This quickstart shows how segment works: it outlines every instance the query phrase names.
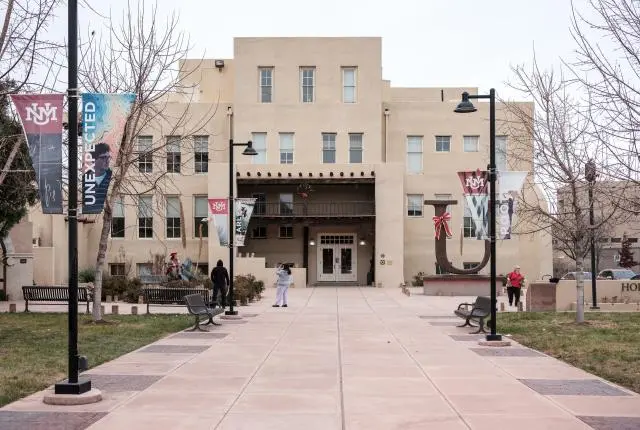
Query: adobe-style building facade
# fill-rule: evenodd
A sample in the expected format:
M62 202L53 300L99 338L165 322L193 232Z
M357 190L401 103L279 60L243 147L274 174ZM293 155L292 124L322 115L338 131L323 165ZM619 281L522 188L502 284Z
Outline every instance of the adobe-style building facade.
M172 249L198 263L205 272L220 258L228 264L228 249L219 247L215 227L200 220L207 217L207 198L225 198L228 194L228 160L229 138L241 143L251 140L259 155L251 157L241 155L243 147L234 149L236 196L258 199L244 248L239 248L235 274L252 273L271 284L276 262L294 263L295 285L366 285L372 281L384 287L396 287L403 282L410 282L418 272L435 274L433 207L422 205L425 199L457 199L458 205L452 207L450 258L458 266L481 261L485 243L476 239L464 207L458 171L485 169L488 163L489 128L487 103L478 103L478 112L467 116L453 113L463 91L477 93L477 88L397 88L382 77L381 38L357 38L236 38L232 59L188 60L181 64L181 78L189 90L171 100L164 109L179 111L189 104L189 119L179 128L158 124L139 137L141 149L171 139L171 145L164 148L168 162L154 163L152 169L168 169L180 155L180 172L170 173L171 183L161 191L139 197L126 195L113 211L119 217L107 250L107 270L114 274L149 273L156 255L167 257ZM31 218L34 224L36 283L66 281L66 229L63 217L44 216L34 209ZM552 272L551 238L539 233L498 242L498 272L505 273L518 263L531 280ZM102 219L87 215L80 227L80 269L94 265ZM499 128L499 169L533 171L532 155L513 157L515 143ZM459 251L461 235L465 236L462 256ZM207 122L200 119L211 112Z

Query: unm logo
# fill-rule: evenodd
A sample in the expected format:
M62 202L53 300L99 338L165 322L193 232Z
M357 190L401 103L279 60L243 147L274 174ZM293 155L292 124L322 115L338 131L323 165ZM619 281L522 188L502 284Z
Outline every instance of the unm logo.
M483 188L484 186L484 178L470 177L472 178L467 178L465 184L467 188L474 189Z
M37 104L39 103L32 103L30 107L26 107L26 120L34 123L41 126L47 124L51 121L57 121L57 106L51 106L51 103L44 103L44 107Z

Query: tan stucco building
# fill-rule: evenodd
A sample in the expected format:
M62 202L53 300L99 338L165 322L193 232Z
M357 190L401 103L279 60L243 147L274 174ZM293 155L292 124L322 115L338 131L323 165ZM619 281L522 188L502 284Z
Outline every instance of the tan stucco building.
M397 88L382 77L381 38L236 38L233 59L189 60L180 65L183 84L190 87L163 109L180 111L189 103L189 119L179 127L157 123L141 136L140 147L173 138L170 157L180 153L180 173L170 173L171 183L163 187L163 196L156 193L142 198L127 196L116 210L119 221L108 248L108 271L133 275L151 270L154 255L166 256L173 249L209 270L219 257L227 264L229 250L218 245L215 227L204 228L201 247L198 224L207 214L206 198L225 198L228 194L228 139L243 143L251 139L258 156L241 156L242 148L236 148L236 196L258 198L245 247L239 248L235 274L250 272L271 283L274 264L281 262L294 263L296 286L323 284L366 285L373 275L376 284L393 288L420 272L437 273L434 251L433 207L421 204L425 199L452 198L460 202L451 209L453 233L449 254L456 266L481 261L485 243L472 237L465 238L463 255L459 254L460 235L473 236L471 224L463 221L464 209L458 171L484 169L488 163L488 104L479 102L476 114L460 115L453 112L462 92L478 93L476 88ZM66 224L63 217L42 216L36 209L31 216L34 226L36 283L63 283L66 279ZM531 279L552 272L551 239L542 233L534 235L516 235L515 239L498 242L498 271L504 273L518 263ZM80 227L79 268L94 266L102 219L87 215ZM499 128L499 169L532 170L532 154L512 158L516 144ZM173 159L154 164L152 169L166 169ZM299 194L300 187L312 189L306 199ZM141 209L141 201L152 205L154 212ZM200 120L210 112L208 121Z

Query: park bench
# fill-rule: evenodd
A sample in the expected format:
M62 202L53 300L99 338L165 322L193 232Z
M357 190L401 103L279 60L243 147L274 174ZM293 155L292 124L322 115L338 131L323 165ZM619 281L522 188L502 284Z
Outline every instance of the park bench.
M23 286L22 289L23 295L25 302L25 312L29 312L29 302L49 302L44 304L58 304L54 302L58 302L69 303L69 290L67 286ZM87 288L83 287L78 287L78 302L86 302L86 313L89 314L89 302L90 300Z
M195 324L193 328L186 331L205 331L200 326L201 320L199 319L203 316L208 317L208 321L205 325L211 324L214 325L221 325L213 321L213 317L224 312L222 308L210 308L206 306L203 296L200 294L190 294L183 297L185 301L189 313L195 316Z
M203 297L203 300L208 301L210 292L208 289L202 288L182 288L144 287L142 288L144 302L147 306L147 314L150 314L150 305L184 306L185 302L184 295L199 294Z
M491 298L483 296L478 296L474 303L461 303L454 312L454 314L463 319L465 319L465 323L457 327L463 327L468 326L475 327L470 321L477 321L479 325L479 329L471 334L485 333L485 320L491 313Z

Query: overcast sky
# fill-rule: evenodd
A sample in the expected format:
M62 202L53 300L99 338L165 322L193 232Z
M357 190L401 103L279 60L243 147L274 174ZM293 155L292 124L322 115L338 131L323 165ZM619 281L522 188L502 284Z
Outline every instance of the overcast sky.
M383 77L392 81L392 86L477 86L483 92L494 86L501 97L512 98L518 95L504 83L511 78L510 65L530 63L535 45L538 62L543 66L558 65L560 57L571 58L574 46L570 31L570 0L393 0L324 0L320 2L301 2L290 0L181 0L157 0L162 14L166 14L177 8L182 29L189 33L193 47L191 57L228 58L233 56L233 38L243 36L381 36L383 43ZM127 0L80 0L80 27L84 32L88 28L103 32L106 21L86 7L86 1L101 14L120 17ZM66 9L61 8L51 30L64 37L66 30Z

